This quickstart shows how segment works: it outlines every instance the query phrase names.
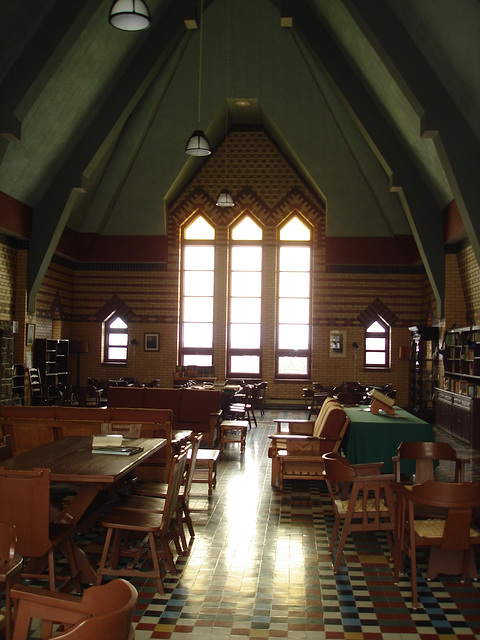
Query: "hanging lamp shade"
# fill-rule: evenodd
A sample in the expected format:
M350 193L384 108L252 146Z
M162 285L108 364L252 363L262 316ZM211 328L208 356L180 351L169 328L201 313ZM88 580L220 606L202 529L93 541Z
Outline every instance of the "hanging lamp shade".
M219 194L217 198L216 205L216 206L223 207L231 207L235 205L233 198L231 194L228 189L223 189Z
M211 154L210 144L207 138L202 130L195 130L188 140L185 148L185 152L189 155L196 156L206 156Z
M110 8L109 21L112 26L120 30L127 31L139 31L148 28L151 23L151 19L149 10L144 0L115 0Z

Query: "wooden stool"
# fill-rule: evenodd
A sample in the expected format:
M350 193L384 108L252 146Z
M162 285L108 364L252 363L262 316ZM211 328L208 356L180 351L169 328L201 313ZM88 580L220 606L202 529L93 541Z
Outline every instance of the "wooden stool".
M245 420L227 420L220 423L221 437L221 450L223 450L226 442L239 442L241 446L240 450L242 454L245 449L247 431L249 427L249 422Z
M197 483L208 483L208 496L211 497L213 490L216 486L217 466L217 461L220 453L218 449L199 449L197 453L197 457L192 482Z

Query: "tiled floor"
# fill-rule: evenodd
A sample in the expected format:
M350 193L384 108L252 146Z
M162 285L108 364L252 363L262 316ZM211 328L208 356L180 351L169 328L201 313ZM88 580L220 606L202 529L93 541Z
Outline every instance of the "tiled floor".
M268 434L273 432L273 418L288 417L289 412L267 411L259 426L248 433L246 453L240 454L238 444L229 444L219 459L217 487L209 500L206 485L194 485L191 502L196 533L189 557L178 559L179 575L165 577L166 595L159 596L152 580L134 582L140 594L135 617L136 639L169 638L173 640L245 638L267 638L376 640L397 638L443 640L480 638L480 583L461 583L458 577L442 577L428 582L419 574L419 594L424 608L413 611L410 606L410 584L407 574L395 585L385 536L372 534L356 535L348 540L340 572L334 576L328 551L329 535L334 521L326 489L318 482L288 483L282 494L270 487L270 461L267 456ZM477 453L467 471L469 479L480 479L480 457ZM92 536L91 542L85 539L87 551L92 555L100 553L100 540ZM471 458L471 451L454 440L456 450ZM447 439L440 431L437 439ZM426 565L419 563L420 574Z

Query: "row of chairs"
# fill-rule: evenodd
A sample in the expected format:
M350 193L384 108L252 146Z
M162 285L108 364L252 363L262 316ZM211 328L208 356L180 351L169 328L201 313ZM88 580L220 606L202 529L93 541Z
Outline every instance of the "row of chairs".
M124 497L101 521L106 530L106 537L97 577L97 585L100 585L104 576L130 576L155 577L159 593L163 593L161 559L172 574L177 573L169 545L172 540L178 554L186 554L195 535L188 505L189 496L197 454L203 435L199 434L174 458L168 483L133 483L137 494ZM0 525L0 559L9 557L9 563L0 565L0 582L4 582L6 589L6 638L10 640L11 616L10 595L21 600L22 622L15 625L14 640L26 639L30 622L27 626L28 607L22 598L31 603L36 602L36 589L25 592L23 587L11 587L22 578L42 578L44 566L41 559L48 554L48 583L51 605L55 605L57 583L62 579L75 586L77 593L82 593L73 548L73 527L67 524L49 523L50 478L48 468L13 472L0 468L0 513L7 522ZM70 566L70 576L58 576L55 571L54 554L58 550L65 552ZM138 571L132 565L142 560L146 555L150 556L154 568L151 572ZM10 436L6 436L4 444L0 446L0 460L12 456ZM101 429L105 433L121 433L130 437L139 436L130 430L140 425L129 425L129 432L119 431L121 425L115 425L115 429L109 428ZM120 639L134 637L129 635L107 636L72 635L72 638L113 637ZM119 565L119 559L125 555L133 556L127 567ZM124 534L125 545L120 545L120 536L115 536L113 543L113 532ZM131 544L147 536L149 545ZM31 567L39 563L39 572L32 572ZM72 602L78 601L74 596L64 596ZM186 540L185 527L191 536ZM31 498L34 504L27 502Z
M427 579L433 578L439 573L459 573L463 582L468 572L471 578L476 578L476 570L472 547L480 544L480 531L472 525L477 510L480 506L480 482L465 482L464 468L466 460L458 458L455 451L448 443L436 442L404 442L399 446L392 474L381 474L382 463L352 465L337 452L325 453L322 457L324 468L323 475L326 480L334 512L335 520L328 551L333 552L337 538L341 534L334 563L334 572L338 571L348 533L362 531L385 531L394 563L394 579L397 583L406 557L410 558L410 569L413 608L418 608L417 567L417 548L430 547ZM434 463L439 460L451 461L453 468L452 482L441 482L434 479ZM415 484L407 484L401 473L401 462L408 459L416 461Z

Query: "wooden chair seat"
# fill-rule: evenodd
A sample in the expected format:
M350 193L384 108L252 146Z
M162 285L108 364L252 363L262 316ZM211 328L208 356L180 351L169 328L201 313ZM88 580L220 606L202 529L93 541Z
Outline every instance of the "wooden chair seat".
M12 613L10 591L13 585L21 581L21 576L23 564L23 559L21 555L16 552L16 532L14 526L0 522L0 584L4 587L5 595L5 608L4 627L6 640L10 640L11 636L11 629Z
M473 548L480 544L480 531L474 526L474 517L480 505L480 482L457 483L429 480L420 484L407 486L397 482L392 484L396 495L395 558L394 581L398 582L398 577L406 556L410 558L410 576L412 587L412 606L418 608L417 571L416 549L423 547L431 548L426 578L432 578L441 573L461 575L462 583L469 573L471 578L477 577ZM417 506L426 506L437 510L441 509L445 514L444 518L426 519L415 510Z

